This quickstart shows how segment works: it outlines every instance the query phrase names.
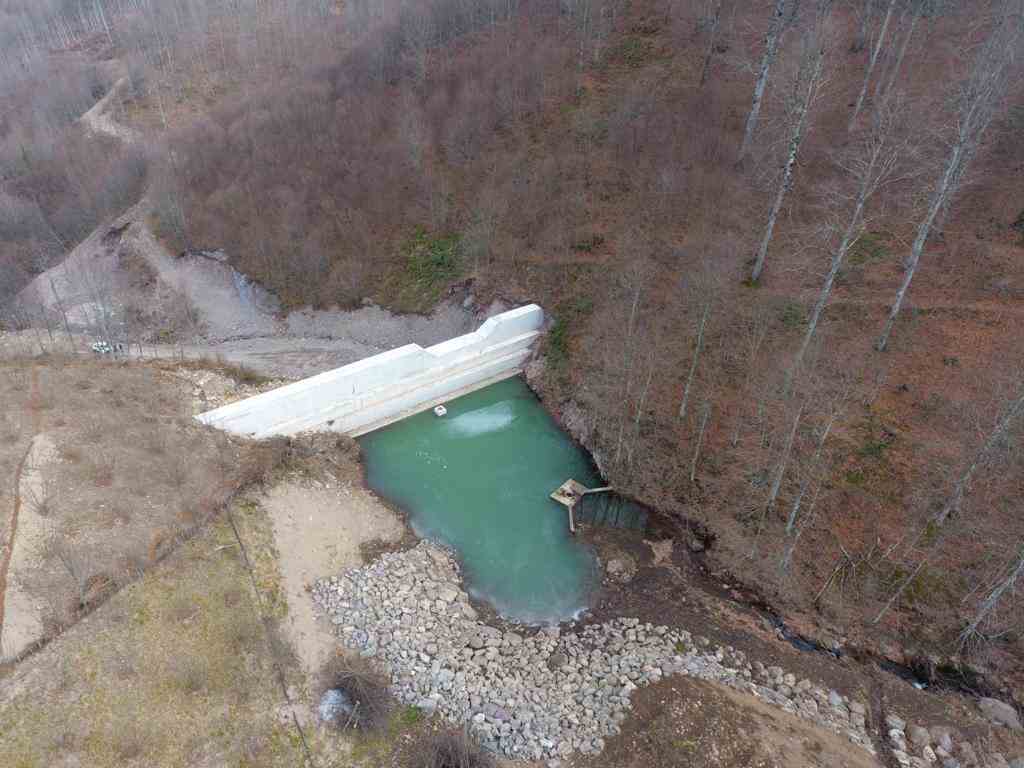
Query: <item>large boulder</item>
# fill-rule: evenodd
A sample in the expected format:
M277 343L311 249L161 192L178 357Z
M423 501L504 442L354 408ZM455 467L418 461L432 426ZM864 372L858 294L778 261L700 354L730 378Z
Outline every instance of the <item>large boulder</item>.
M911 725L907 730L909 738L912 744L920 750L931 744L931 735L926 729L917 725Z
M996 723L1017 731L1024 730L1017 712L1015 708L1008 704L997 699L985 697L979 700L979 708L984 716L993 723Z

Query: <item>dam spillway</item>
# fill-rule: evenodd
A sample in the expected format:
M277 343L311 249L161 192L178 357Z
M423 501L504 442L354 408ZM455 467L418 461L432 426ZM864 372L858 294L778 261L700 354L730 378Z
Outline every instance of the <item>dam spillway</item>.
M541 307L531 304L490 317L477 330L430 347L409 344L198 415L197 420L235 434L257 439L293 435L306 431L327 430L358 436L428 409L438 403L472 392L521 372L540 333L544 317Z

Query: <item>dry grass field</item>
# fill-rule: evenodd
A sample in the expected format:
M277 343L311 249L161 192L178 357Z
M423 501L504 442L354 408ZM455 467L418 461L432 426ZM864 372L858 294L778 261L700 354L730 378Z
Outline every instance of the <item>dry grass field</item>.
M0 395L8 405L0 419L0 457L5 611L6 637L31 638L0 664L0 765L21 768L51 766L365 766L371 768L406 764L418 740L437 726L417 710L399 707L381 690L386 709L376 729L358 734L319 726L316 716L317 676L302 666L288 631L295 608L285 587L284 568L264 490L281 483L318 481L314 464L279 444L237 444L191 419L208 398L229 399L252 388L244 371L208 370L197 363L122 363L96 359L43 357L0 360ZM233 389L224 374L239 374Z
M319 677L306 674L283 629L292 608L285 593L272 524L258 494L246 494L231 505L231 515L220 515L151 569L36 653L0 669L0 765L27 768L63 766L172 768L178 766L287 767L313 764L322 768L409 766L440 725L413 708L397 706L383 690L384 711L373 729L356 732L319 725L315 711Z
M6 405L0 420L0 595L25 597L33 607L39 637L50 638L160 560L212 518L239 489L262 478L281 460L281 445L237 443L192 419L195 412L210 406L199 382L215 381L221 386L212 396L222 399L251 394L254 379L249 371L213 361L137 362L48 355L35 358L0 358L0 398ZM21 649L4 648L0 658L16 655ZM4 611L0 609L0 631L4 624Z
M0 398L6 405L0 426L4 543L0 582L9 598L28 600L37 615L7 620L35 621L38 625L29 635L51 636L75 621L111 591L127 583L165 556L180 538L211 517L246 479L251 453L232 444L223 435L202 427L192 419L191 388L167 368L96 360L50 357L37 360L0 361ZM8 657L24 648L5 648Z
M240 765L244 766L302 765L301 743L288 713L276 668L279 664L287 680L295 672L288 655L273 639L272 622L266 628L231 526L221 518L212 527L179 548L174 554L39 652L11 669L0 685L0 765L21 767L58 765L125 766Z

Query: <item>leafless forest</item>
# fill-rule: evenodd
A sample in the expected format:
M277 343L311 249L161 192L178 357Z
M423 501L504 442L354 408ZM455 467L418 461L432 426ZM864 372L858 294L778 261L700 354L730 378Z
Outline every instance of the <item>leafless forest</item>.
M808 632L828 641L851 637L886 652L892 645L1006 671L1024 659L1024 607L1015 588L1024 570L1024 340L1024 2L1020 0L393 0L0 0L0 300L14 307L19 289L102 223L148 194L156 206L151 226L172 249L224 248L235 267L276 293L286 307L353 305L368 296L400 309L413 241L427 249L426 276L489 298L540 302L552 315L541 388L546 401L593 453L611 482L673 518L709 534L708 567L754 587ZM85 131L78 119L122 77L114 115L140 137L131 143Z

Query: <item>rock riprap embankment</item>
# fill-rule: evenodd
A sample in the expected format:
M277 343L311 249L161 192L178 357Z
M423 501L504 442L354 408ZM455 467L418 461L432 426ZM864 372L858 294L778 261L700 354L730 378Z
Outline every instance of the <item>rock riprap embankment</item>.
M873 752L865 727L864 706L772 667L749 663L743 653L730 648L714 648L707 640L683 631L623 618L568 634L550 626L529 634L498 630L480 621L461 584L457 563L447 551L426 541L411 550L386 554L367 566L317 582L312 593L319 608L329 616L345 646L381 660L392 678L394 691L401 700L459 723L467 723L485 745L510 757L541 759L602 751L605 739L618 733L630 707L630 695L638 687L677 674L718 681L759 696L792 713L813 720Z

